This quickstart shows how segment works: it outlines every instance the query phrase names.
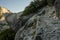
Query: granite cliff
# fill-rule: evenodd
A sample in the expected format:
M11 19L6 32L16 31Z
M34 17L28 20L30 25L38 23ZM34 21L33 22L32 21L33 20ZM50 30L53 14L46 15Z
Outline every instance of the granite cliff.
M33 0L35 1L31 2L31 4L25 8L25 10L23 12L15 13L4 14L6 21L9 25L9 26L11 29L12 30L17 34L14 34L15 36L14 40L60 40L60 5L59 7L60 3L60 0ZM4 24L5 28L6 28L6 27ZM5 13L5 12L4 11L4 13ZM11 38L11 37L10 36L10 38ZM2 39L3 39L3 38L2 37ZM9 38L8 37L8 39L9 39Z
M27 15L26 14L24 16L20 17L19 21L17 21L18 25L17 24L15 30L18 30L15 36L15 40L60 40L60 19L59 18L60 18L60 15L59 14L60 14L59 10L60 10L59 4L60 5L60 1L59 0L44 0L47 1L47 4L39 9L39 11L37 13L31 13ZM40 0L40 2L43 2L43 0ZM20 25L18 26L18 25ZM36 1L36 0L35 0ZM42 4L43 4L43 3ZM57 4L56 3L57 3ZM42 5L41 6L42 6ZM19 28L20 28L20 29ZM18 29L19 29L19 30Z

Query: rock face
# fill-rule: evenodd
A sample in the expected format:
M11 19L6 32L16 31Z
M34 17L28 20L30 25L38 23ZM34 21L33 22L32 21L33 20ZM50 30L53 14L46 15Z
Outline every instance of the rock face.
M56 15L56 11L54 6L45 6L44 8L40 9L40 11L36 14L30 17L26 23L25 22L24 26L21 27L17 32L15 38L15 40L60 40L60 19L59 21ZM23 18L24 18L24 17L23 16Z
M12 13L10 14L6 14L4 15L7 22L11 24L15 22L17 19L17 14L16 13Z

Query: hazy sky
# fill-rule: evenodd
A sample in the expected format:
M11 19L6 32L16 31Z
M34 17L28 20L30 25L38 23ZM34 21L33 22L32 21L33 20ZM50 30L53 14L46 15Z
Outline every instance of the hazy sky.
M23 11L26 6L29 5L32 0L0 0L0 6L4 7L8 9L13 12L18 12Z

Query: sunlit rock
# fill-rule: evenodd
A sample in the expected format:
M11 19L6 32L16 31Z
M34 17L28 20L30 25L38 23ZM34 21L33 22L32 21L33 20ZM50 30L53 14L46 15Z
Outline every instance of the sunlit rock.
M5 20L5 16L2 14L11 13L7 8L1 7L0 8L0 21L4 21Z

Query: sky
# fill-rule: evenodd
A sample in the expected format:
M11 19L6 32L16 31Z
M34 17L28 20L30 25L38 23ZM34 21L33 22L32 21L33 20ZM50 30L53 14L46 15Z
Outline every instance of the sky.
M4 7L15 13L16 11L16 13L19 12L23 11L25 8L25 7L29 5L32 0L0 0L0 6L3 7Z

